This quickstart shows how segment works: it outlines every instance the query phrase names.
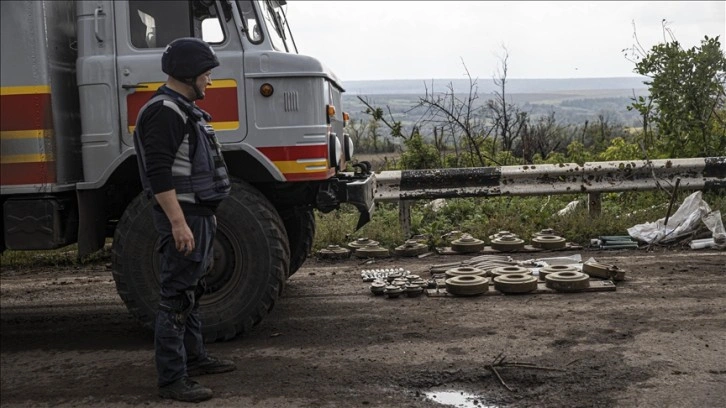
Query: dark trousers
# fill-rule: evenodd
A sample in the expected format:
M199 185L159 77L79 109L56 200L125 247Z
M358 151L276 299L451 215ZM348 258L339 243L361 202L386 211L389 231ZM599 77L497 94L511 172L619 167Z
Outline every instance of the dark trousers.
M186 361L205 358L207 354L203 341L199 309L199 299L204 290L204 277L211 262L213 242L216 228L213 216L204 216L186 215L186 220L194 236L195 242L195 250L187 256L177 250L175 244L168 219L162 212L153 210L155 226L161 237L158 250L161 254L160 287L160 302L156 317L155 334L155 357L158 376L158 385L163 386L171 383L186 375Z

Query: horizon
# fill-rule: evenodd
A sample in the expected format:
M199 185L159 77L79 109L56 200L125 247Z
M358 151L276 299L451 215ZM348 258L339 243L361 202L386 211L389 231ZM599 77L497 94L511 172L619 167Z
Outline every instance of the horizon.
M575 78L507 78L507 92L511 94L572 92L610 93L620 94L626 91L636 91L640 92L649 88L644 82L649 77L637 76L629 77ZM447 92L450 84L453 88L455 93L464 93L469 91L471 85L468 78L461 79L443 78L423 79L415 79L342 80L342 85L348 95L362 95L422 94L427 91L436 93ZM493 81L479 78L476 82L477 93L489 93L500 89Z
M539 78L521 77L517 78L513 77L507 77L507 81L514 80L570 80L575 81L592 80L615 79L650 79L646 76L640 76L635 74L630 76L611 76L589 77L573 77L551 78L544 78L546 77ZM432 79L435 80L457 80L469 81L468 77L452 78L447 78L441 77L439 78L395 78L373 79L344 79L343 82L362 82L385 81L428 81ZM476 77L472 76L472 79L482 79L482 77Z

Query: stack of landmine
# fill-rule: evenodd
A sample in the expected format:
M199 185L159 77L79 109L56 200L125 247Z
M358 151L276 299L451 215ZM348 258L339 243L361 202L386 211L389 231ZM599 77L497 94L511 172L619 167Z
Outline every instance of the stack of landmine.
M428 286L428 282L418 276L400 268L393 268L391 269L382 269L362 270L361 275L364 282L371 282L370 291L375 295L386 295L389 299L398 298L402 293L409 297L417 297L424 292L424 288Z
M546 266L539 269L538 277L533 276L531 269L523 266L509 257L493 255L484 255L460 262L436 265L432 266L431 271L432 275L444 273L444 283L448 293L459 296L472 296L486 293L489 289L489 284L493 281L494 288L500 292L508 294L527 293L537 290L539 282L544 282L548 288L562 292L577 292L589 288L590 276L607 279L624 280L624 272L613 265L602 264L591 260L584 263L581 271L575 265L556 265Z
M525 241L515 234L509 231L500 231L495 234L489 236L490 244L491 249L501 252L513 252L525 249ZM543 249L547 250L562 249L566 247L566 241L563 237L556 235L552 229L544 229L532 235L531 243L532 249ZM482 251L485 247L485 241L475 238L471 234L464 233L457 239L451 241L451 250L458 253L476 253Z
M357 258L380 258L389 257L390 253L387 248L380 246L380 242L363 237L348 243L349 249L341 247L337 245L331 245L318 251L318 256L323 259L343 259L349 257L352 252ZM398 256L408 256L408 257L421 255L428 252L428 246L417 239L409 239L403 244L394 249L394 253Z

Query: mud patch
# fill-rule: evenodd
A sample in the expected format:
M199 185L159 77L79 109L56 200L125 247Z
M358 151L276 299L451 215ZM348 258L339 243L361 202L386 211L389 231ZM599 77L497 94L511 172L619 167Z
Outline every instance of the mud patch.
M445 394L463 404L474 404L475 399L482 406L504 407L508 406L525 407L558 406L573 406L573 402L582 401L583 396L603 407L615 406L620 393L630 387L646 381L652 377L651 369L629 366L620 352L586 352L574 353L568 352L566 357L570 364L563 364L563 356L559 353L550 354L530 362L541 368L513 367L497 367L497 371L505 384L514 391L509 391L486 366L449 369L420 371L406 375L398 380L398 386L427 397L442 392L458 392L460 396ZM658 369L663 367L652 367Z

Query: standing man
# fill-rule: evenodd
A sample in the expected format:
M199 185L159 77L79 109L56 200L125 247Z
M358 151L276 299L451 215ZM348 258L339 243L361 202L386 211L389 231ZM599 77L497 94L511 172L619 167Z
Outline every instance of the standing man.
M147 195L154 198L153 215L155 227L160 236L158 250L161 254L160 287L160 299L155 328L155 358L158 375L159 395L163 398L194 402L207 400L213 397L212 390L190 379L191 376L232 371L236 368L232 361L217 359L207 354L203 341L199 311L199 301L206 288L204 276L211 266L213 243L216 227L215 212L220 202L229 194L230 181L214 130L207 123L212 117L195 105L195 100L204 98L206 88L211 84L211 70L220 64L209 44L197 38L180 38L171 42L164 51L162 58L162 71L168 75L167 81L141 109L134 134L134 141L142 184Z

